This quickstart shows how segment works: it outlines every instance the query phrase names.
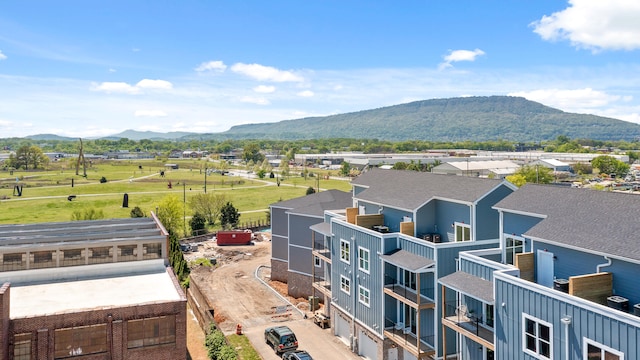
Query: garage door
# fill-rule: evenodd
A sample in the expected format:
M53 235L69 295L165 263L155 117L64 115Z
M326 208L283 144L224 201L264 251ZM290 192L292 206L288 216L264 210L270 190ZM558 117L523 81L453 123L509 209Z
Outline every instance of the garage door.
M375 360L377 359L377 343L363 332L361 330L358 335L358 354L366 359Z
M336 316L334 327L335 331L335 335L338 336L348 347L350 344L350 326L348 321L344 319L340 316Z

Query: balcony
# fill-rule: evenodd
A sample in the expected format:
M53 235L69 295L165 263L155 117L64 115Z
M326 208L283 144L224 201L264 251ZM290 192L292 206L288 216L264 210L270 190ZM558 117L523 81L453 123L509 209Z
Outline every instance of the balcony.
M331 283L324 278L319 276L314 276L312 285L313 287L324 295L331 297Z
M409 327L405 327L403 323L389 319L385 319L385 326L384 335L399 346L408 351L419 359L427 359L436 354L435 347L433 346L435 337L433 335L427 336L420 336L420 340L418 343L418 338L416 334L414 334L415 328Z
M421 287L419 298L416 290L412 289L397 282L395 278L389 276L385 276L385 285L383 291L386 294L408 305L413 308L418 310L435 308L435 303L433 299L434 287Z
M482 325L482 315L478 314L479 316L468 311L465 305L462 305L455 302L445 304L445 312L442 320L442 324L462 335L491 350L494 350L494 346L493 342L494 336L494 331L486 325Z
M312 255L317 256L323 261L327 263L331 264L331 250L329 246L323 241L314 241L313 246Z

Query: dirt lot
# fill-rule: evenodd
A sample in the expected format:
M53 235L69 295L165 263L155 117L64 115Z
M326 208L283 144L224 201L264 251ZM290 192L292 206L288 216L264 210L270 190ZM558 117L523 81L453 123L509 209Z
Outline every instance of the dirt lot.
M285 295L287 285L270 281L270 269L271 243L267 233L264 238L260 234L252 246L218 246L212 240L199 244L197 251L184 254L188 261L199 257L216 258L217 265L213 268L200 266L192 269L192 277L202 284L208 285L203 290L215 310L215 318L220 329L226 334L234 333L238 324L242 325L242 330L263 359L277 359L272 349L265 344L263 334L265 327L284 324L292 328L298 337L300 348L308 351L316 360L329 359L361 359L349 351L347 346L333 335L331 327L323 330L312 322L307 299L294 299ZM305 319L303 314L307 314L309 318ZM188 342L192 343L190 333Z

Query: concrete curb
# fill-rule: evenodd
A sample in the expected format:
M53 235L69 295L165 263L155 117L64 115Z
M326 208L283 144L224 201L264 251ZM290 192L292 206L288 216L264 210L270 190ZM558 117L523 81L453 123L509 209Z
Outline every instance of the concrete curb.
M256 268L256 269L254 273L255 278L259 280L261 283L275 294L281 299L285 302L292 306L295 310L299 312L304 319L306 315L302 310L298 308L286 298L281 295L281 294L271 287L261 278L259 274L262 267L263 268L269 268L271 267L265 265L261 265Z

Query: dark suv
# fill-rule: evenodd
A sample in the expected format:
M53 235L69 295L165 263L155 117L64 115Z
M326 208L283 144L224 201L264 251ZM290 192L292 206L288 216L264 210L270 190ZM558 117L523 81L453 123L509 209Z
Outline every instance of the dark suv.
M298 346L298 342L296 336L290 328L286 326L278 326L265 329L264 334L265 338L265 342L273 348L277 355L289 351L296 350Z

